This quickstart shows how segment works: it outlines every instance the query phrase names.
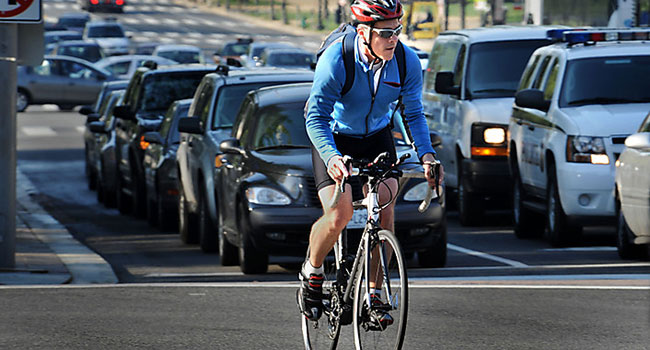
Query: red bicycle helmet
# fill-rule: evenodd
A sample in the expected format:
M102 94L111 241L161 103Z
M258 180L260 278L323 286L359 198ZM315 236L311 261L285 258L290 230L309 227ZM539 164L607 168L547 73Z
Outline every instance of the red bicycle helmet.
M351 6L351 9L356 19L359 23L368 24L380 21L401 18L403 14L402 7L399 0L354 0Z

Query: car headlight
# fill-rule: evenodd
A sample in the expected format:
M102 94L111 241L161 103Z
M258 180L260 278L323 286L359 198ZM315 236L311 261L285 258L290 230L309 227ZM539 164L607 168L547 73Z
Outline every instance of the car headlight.
M507 127L501 125L477 123L472 125L471 138L471 156L507 156Z
M609 158L606 152L604 140L602 137L576 136L568 136L567 141L567 161L570 162L589 163L594 164L609 164Z
M246 197L250 203L266 205L287 205L291 203L291 199L285 194L277 190L267 187L251 187L246 190Z
M421 201L425 199L426 193L428 189L428 182L424 181L414 186L405 193L404 197L403 197L405 201Z

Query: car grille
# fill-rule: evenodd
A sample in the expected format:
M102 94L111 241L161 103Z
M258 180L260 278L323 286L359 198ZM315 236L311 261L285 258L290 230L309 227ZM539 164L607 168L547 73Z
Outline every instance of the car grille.
M613 144L624 144L627 137L628 136L616 136L611 138Z

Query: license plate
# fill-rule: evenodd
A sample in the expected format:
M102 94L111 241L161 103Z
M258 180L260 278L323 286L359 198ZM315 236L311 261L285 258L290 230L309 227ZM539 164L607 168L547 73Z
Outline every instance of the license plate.
M352 218L348 223L346 227L349 229L360 229L364 228L368 218L367 209L365 208L361 208L363 209L356 209L354 210Z

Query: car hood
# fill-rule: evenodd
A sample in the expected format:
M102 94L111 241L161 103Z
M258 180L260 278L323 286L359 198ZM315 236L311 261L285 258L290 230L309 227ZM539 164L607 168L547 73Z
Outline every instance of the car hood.
M290 176L307 177L312 177L313 173L311 157L311 151L308 147L304 149L275 149L259 151L251 151L251 156L256 159L252 160L255 165L256 170L262 172L269 174L278 174Z
M578 134L588 136L628 135L636 132L650 109L650 103L644 103L642 104L621 104L599 105L589 105L566 108L562 108L561 111L574 121L578 129Z
M105 47L127 46L129 45L129 39L127 38L96 38L92 39L95 40L100 46Z
M514 102L514 97L507 97L505 98L494 98L476 99L472 100L474 111L477 115L477 121L481 122L507 125L511 114L512 106Z

